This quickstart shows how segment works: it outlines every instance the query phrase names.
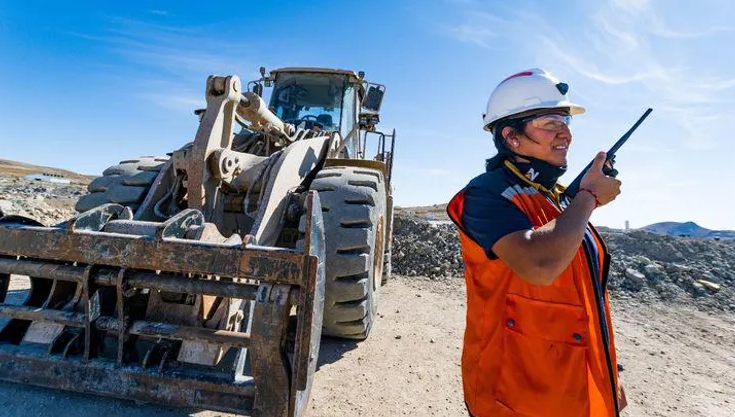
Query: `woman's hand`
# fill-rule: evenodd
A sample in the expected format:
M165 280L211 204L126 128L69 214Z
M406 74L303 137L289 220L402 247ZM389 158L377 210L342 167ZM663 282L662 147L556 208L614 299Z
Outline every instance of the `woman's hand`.
M606 161L606 152L601 152L596 157L591 168L583 177L580 184L580 191L570 204L558 217L538 229L513 232L499 239L491 250L501 259L520 277L530 283L540 285L550 285L569 265L576 254L582 240L595 205L592 201L594 195L599 205L607 204L620 194L620 181L603 173L602 168ZM586 194L583 198L579 198L581 194ZM585 188L589 191L584 193Z
M605 205L612 201L621 193L620 189L621 181L617 179L607 175L603 171L603 167L606 162L606 152L600 152L595 158L592 166L583 177L580 184L580 192L584 189L590 190L596 198L599 206Z

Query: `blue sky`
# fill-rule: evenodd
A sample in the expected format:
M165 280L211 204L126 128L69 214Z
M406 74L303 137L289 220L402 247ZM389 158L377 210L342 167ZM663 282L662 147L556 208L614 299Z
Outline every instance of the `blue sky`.
M574 120L569 173L561 180L568 183L598 150L606 149L650 106L655 110L617 157L623 191L617 201L594 212L594 223L621 228L627 219L633 228L659 221L693 221L712 229L735 229L735 188L728 172L734 163L730 127L735 91L735 62L730 55L735 38L735 4L728 0L681 1L677 0L515 1L445 0L360 2L314 1L225 2L0 2L0 157L96 174L121 159L169 152L192 140L198 125L192 111L204 104L204 84L208 74L237 74L244 80L256 79L259 67L306 66L337 67L365 71L368 79L388 85L382 112L383 129L398 129L395 174L396 204L405 206L443 203L483 169L484 159L495 154L490 135L482 130L481 115L492 88L507 75L532 67L544 68L571 85L570 96L589 110Z

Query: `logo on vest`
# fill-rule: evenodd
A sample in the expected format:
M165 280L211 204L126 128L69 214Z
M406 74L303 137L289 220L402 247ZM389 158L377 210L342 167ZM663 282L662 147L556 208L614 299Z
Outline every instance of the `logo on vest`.
M540 173L537 172L533 169L535 168L530 168L526 175L526 177L530 179L531 181L535 181L537 177L538 177Z

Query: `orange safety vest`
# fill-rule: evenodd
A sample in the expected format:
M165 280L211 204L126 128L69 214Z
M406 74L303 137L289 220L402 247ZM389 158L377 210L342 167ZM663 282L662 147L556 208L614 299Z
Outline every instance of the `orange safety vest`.
M475 417L617 417L619 396L616 353L606 284L610 258L603 239L590 223L585 238L568 268L548 286L530 284L517 276L502 260L489 258L481 246L470 238L462 223L465 188L452 199L447 208L448 215L459 228L467 291L467 310L462 362L462 375L465 400L470 413ZM524 177L509 161L505 164L510 169L497 176L508 186L502 194L526 214L536 229L557 217L570 201L560 198L561 186L550 191Z

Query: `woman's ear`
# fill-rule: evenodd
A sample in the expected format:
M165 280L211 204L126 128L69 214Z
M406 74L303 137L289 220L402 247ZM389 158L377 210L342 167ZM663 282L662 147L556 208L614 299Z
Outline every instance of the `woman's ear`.
M517 132L511 127L507 126L503 128L502 132L501 132L504 139L509 145L513 147L517 147L519 144L518 139L517 141L516 136Z

